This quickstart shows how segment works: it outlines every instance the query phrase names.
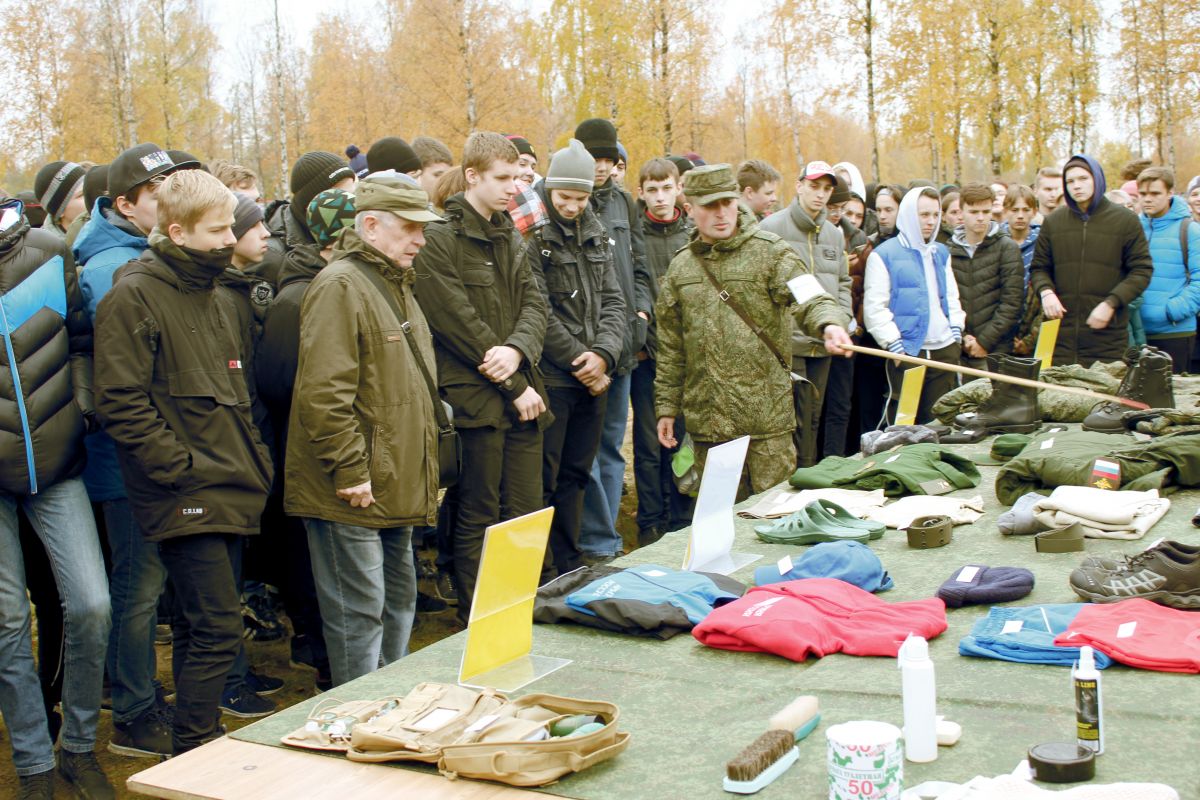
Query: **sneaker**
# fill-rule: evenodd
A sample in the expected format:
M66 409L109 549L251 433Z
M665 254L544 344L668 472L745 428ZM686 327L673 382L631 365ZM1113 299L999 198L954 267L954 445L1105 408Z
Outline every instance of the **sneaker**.
M59 773L73 789L75 796L84 800L115 800L115 792L108 778L100 766L94 752L77 753L61 750L59 764Z
M154 704L133 720L126 723L114 723L114 731L107 748L109 752L119 755L139 757L169 757L173 753L171 733L171 723L158 704Z
M439 571L434 584L437 596L451 606L457 606L458 602L458 597L451 574L447 571Z
M283 638L287 632L286 628L278 613L276 605L268 593L264 591L244 594L242 600L242 612L246 638L256 641L273 641Z
M1097 603L1114 602L1131 598L1145 599L1180 609L1200 609L1200 552L1187 553L1166 545L1178 543L1164 543L1127 559L1124 564L1114 562L1115 569L1109 570L1095 563L1082 565L1071 573L1070 582L1072 589L1081 597Z
M18 800L53 800L54 790L54 771L50 770L31 775L19 776Z
M1124 569L1132 558L1136 558L1140 554L1130 555L1118 553L1111 553L1106 556L1091 555L1084 558L1081 567L1094 567L1111 572ZM1144 549L1143 553L1162 548L1173 550L1182 556L1187 557L1200 556L1200 546L1159 539Z
M448 608L448 603L441 599L422 592L418 592L416 607L416 611L422 613L436 613L444 611Z
M223 712L241 718L256 718L270 715L277 710L275 703L254 693L246 684L242 684L237 689L224 692L218 708Z
M282 689L285 684L284 680L280 678L262 673L256 672L253 668L249 668L245 678L245 682L248 688L257 695L270 695Z
M653 526L645 529L639 530L638 537L638 548L645 547L658 541L665 535L665 530L659 526Z

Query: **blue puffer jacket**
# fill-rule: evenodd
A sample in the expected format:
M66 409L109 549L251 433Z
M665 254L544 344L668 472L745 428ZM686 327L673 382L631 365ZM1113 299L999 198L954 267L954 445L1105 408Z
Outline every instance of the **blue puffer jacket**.
M1184 198L1176 196L1164 216L1150 219L1143 213L1140 218L1153 261L1153 273L1151 281L1144 294L1140 314L1148 337L1196 332L1197 327L1196 315L1200 312L1200 224L1193 222L1188 226L1188 266L1184 268L1179 226L1191 216Z
M79 278L80 288L89 320L94 326L97 305L112 286L114 272L137 257L148 247L147 237L133 234L132 224L119 217L110 198L101 197L97 201L91 217L81 231L73 247L76 261L81 267ZM103 431L87 435L85 440L88 456L83 478L91 500L97 502L126 498L126 494L113 441Z

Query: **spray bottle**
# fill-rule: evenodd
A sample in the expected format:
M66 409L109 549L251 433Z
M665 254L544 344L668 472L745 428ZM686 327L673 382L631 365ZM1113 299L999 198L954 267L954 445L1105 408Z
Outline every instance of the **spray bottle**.
M937 759L936 708L936 690L934 665L929 657L927 639L910 634L898 651L898 666L902 673L902 696L904 723L903 727L905 756L907 760L914 762L931 762Z
M1077 721L1077 743L1094 751L1098 755L1104 751L1103 709L1100 672L1095 668L1093 648L1086 645L1080 648L1079 660L1073 668L1072 673Z

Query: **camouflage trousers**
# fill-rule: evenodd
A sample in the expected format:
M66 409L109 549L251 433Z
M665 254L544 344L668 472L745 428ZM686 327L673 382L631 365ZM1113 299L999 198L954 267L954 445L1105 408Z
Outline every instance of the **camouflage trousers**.
M788 479L796 467L796 452L791 433L785 433L769 438L751 439L738 488L737 498L739 502L754 494L762 493ZM698 471L702 473L708 450L725 442L706 442L694 441L695 465Z

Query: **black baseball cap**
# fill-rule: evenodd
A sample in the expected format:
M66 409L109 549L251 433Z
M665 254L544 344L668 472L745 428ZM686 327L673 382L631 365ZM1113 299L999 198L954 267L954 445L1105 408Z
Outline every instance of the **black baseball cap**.
M127 195L133 188L154 178L174 170L177 166L167 151L152 143L142 143L123 151L110 163L108 173L108 196L115 200L119 197Z

